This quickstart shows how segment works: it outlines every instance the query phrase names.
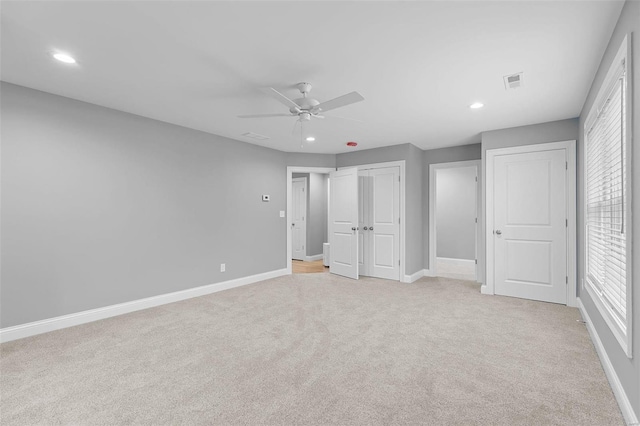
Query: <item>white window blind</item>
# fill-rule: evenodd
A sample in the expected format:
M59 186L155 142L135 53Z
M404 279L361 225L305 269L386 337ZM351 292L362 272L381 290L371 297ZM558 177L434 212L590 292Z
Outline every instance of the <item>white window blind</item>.
M625 214L628 187L626 166L627 162L626 131L625 67L623 62L614 73L607 89L609 93L586 129L586 272L587 280L613 316L621 331L626 334L627 312L627 231L631 229Z

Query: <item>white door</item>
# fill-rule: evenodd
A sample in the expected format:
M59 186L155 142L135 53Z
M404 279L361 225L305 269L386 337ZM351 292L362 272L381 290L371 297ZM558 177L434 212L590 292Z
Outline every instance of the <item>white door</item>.
M369 276L371 274L369 269L370 261L364 257L369 254L370 240L371 234L365 231L365 225L368 231L369 219L369 205L370 195L369 191L371 187L369 174L368 170L358 171L358 226L359 230L358 235L358 253L359 275Z
M360 275L397 280L400 278L399 257L399 237L400 233L399 218L399 199L400 195L399 168L395 167L361 170L358 175L358 183L359 271Z
M304 260L306 256L306 232L307 188L306 190L307 183L306 178L296 178L292 180L292 206L293 212L291 228L292 228L292 259L297 260Z
M368 227L365 223L364 231L369 237L369 265L369 275L375 277L396 280L400 279L399 254L399 238L400 234L399 223L399 200L400 194L399 167L369 169L369 214Z
M494 255L495 293L504 295L557 303L566 304L567 260L567 209L566 150L553 150L495 156L494 165Z
M336 274L358 280L358 172L357 167L330 172L329 234L330 246L330 272Z

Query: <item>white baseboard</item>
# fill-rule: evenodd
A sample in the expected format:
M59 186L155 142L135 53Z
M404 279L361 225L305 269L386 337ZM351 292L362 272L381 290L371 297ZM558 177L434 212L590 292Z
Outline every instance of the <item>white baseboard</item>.
M430 269L424 269L424 274L422 274L426 277L435 277L435 275L434 270Z
M289 274L286 269L281 269L268 272L208 285L193 288L132 301L43 320L0 329L0 343L6 342L48 332L78 325L141 310L217 292Z
M471 267L475 268L475 260L471 259L448 258L446 258L448 257L437 257L435 262L440 262L444 263L459 266L457 265Z
M475 260L440 257L436 257L436 275L440 277L446 277L450 278L476 281L476 265Z
M624 390L608 356L606 351L580 298L577 298L577 302L578 308L582 316L586 323L587 329L590 335L600 359L601 363L618 404L625 420L628 425L638 425L638 418Z
M480 289L481 293L481 294L488 295L494 295L494 293L493 291L489 291L488 287L486 284L482 284Z
M412 283L416 281L424 276L424 269L422 269L410 275L404 275L403 283Z
M323 258L323 254L317 254L319 255L305 256L305 261L313 261L322 260Z
M402 282L407 283L412 283L423 277L432 277L434 276L429 269L423 269L418 271L411 275L404 275Z

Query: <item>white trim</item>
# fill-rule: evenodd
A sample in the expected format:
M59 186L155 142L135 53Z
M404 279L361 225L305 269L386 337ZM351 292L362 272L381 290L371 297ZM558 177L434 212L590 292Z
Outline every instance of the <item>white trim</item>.
M475 255L477 259L480 259L482 250L481 245L481 230L482 216L480 182L481 166L481 160L469 160L465 161L429 164L429 268L432 272L433 276L437 276L436 253L437 230L436 217L436 171L442 169L468 167L475 167L477 180L476 185L476 212L477 220L475 241L476 239ZM478 260L475 275L476 281L482 282L481 262Z
M435 273L430 269L424 269L424 276L427 277L435 277Z
M633 222L633 179L633 107L632 48L630 40L625 36L601 86L588 114L584 124L585 147L582 151L581 164L586 164L586 147L588 130L594 123L600 108L604 103L612 88L611 83L618 70L618 65L624 58L627 87L624 95L626 100L626 161L624 165L627 181L627 188L625 204L625 215L628 229L631 229ZM602 300L598 292L588 278L586 269L587 261L586 243L582 255L582 289L586 289L600 314L608 326L628 358L633 358L633 232L626 232L626 262L625 267L627 280L626 285L626 332L623 332L617 316ZM583 186L583 209L586 209L587 191L586 183ZM584 213L583 236L587 237L586 213ZM586 165L583 169L583 183L586 182L587 175Z
M627 82L631 80L630 72L633 71L630 69L631 47L631 43L628 43L626 34L618 50L615 57L609 66L609 69L605 78L592 105L585 121L585 128L588 129L592 126L598 114L601 107L605 102L607 97L611 91L613 80L619 68L618 66L622 60L625 60L625 69L627 76ZM627 90L627 99L632 99L632 94L631 90ZM632 119L632 115L628 115L627 119ZM629 83L627 89L631 89Z
M475 264L475 261L472 259L451 258L447 257L443 257L439 256L441 257L436 257L436 261L442 261L451 263L462 264L460 265L467 264Z
M442 277L475 281L476 279L476 275L477 265L475 260L454 258L436 257L436 264L437 276ZM448 265L451 269L447 268ZM452 268L455 272L451 271Z
M403 281L406 277L405 273L406 269L405 248L406 242L406 210L405 199L406 187L405 168L406 160L400 160L398 161L348 166L343 166L336 169L339 170L347 168L356 167L359 171L372 169L392 167L399 167L400 177L400 245L399 252L400 262L399 281Z
M567 274L568 278L567 291L567 306L572 307L577 307L577 291L578 287L577 268L577 180L576 161L577 163L576 145L576 141L570 141L566 151L567 161L567 188L568 192L567 209L568 220L567 235Z
M567 241L567 269L568 283L566 291L567 306L577 307L576 252L576 194L576 140L571 140L486 150L486 181L485 185L486 195L485 216L486 220L485 233L485 265L486 281L481 289L481 294L495 295L493 260L494 241L492 232L493 228L493 185L494 161L496 156L514 154L564 149L566 153L567 169L566 175L567 181L567 214L568 218Z
M158 306L205 295L278 277L289 274L286 269L281 269L250 276L165 294L80 312L0 329L0 343L6 342L78 325Z
M603 368L626 423L629 425L637 425L639 422L637 415L634 413L632 405L616 373L589 315L580 298L577 298L577 305L584 320L591 338L601 362Z
M320 260L324 259L323 258L323 254L317 254L319 255L305 256L304 262L305 261L310 262Z
M292 173L314 173L327 174L330 172L335 170L335 168L321 167L290 166L289 166L287 167L286 190L286 215L287 251L286 255L287 263L287 273L292 274L292 255L291 232L291 222L292 200Z
M425 276L425 271L426 270L422 269L410 275L404 275L402 282L405 283L412 283Z
M410 275L404 275L404 277L402 281L404 283L412 283L423 277L433 277L435 276L431 271L430 269L422 269Z

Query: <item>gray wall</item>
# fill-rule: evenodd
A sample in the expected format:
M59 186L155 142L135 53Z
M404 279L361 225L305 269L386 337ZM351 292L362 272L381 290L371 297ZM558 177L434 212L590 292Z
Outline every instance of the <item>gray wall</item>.
M306 256L311 256L318 255L323 253L323 243L328 242L328 174L312 173L293 173L291 178L298 178L305 177L307 180L307 216L306 239L306 248L305 252Z
M468 145L444 148L432 150L422 151L422 175L423 185L422 208L424 212L423 240L423 264L425 269L430 269L429 260L430 255L429 252L429 190L430 186L429 177L429 165L434 164L474 160L479 160L481 157L481 145L479 143ZM478 253L479 276L478 281L483 276L482 271L483 264L481 263L482 253ZM482 180L478 184L482 186Z
M640 1L626 1L591 88L580 116L578 154L578 265L579 284L584 278L584 219L583 199L584 182L583 178L584 150L584 122L593 104L607 72L616 54L625 35L634 32L632 57L633 63L633 74L631 79L633 83L633 124L634 138L632 184L632 209L636 214L633 220L633 228L632 237L635 244L632 261L633 273L633 359L628 359L596 308L587 291L579 291L580 298L593 323L624 389L635 411L636 417L640 418L640 285L640 251L637 246L640 242L640 173L640 149L637 149L639 140L640 128Z
M486 150L542 143L572 140L577 140L578 136L578 118L569 119L504 129L488 131L482 133L482 147L483 159Z
M1 191L2 195L1 310L0 325L5 327L280 269L286 268L286 220L279 217L279 210L286 210L286 155L280 152L2 82L1 116L2 126ZM271 203L262 203L260 194L271 194ZM218 272L223 261L228 272Z
M477 205L476 188L476 167L457 167L456 168L438 169L436 173L436 249L437 257L471 260L475 259L476 243L476 222L475 224Z
M335 168L336 166L336 154L319 154L297 153L283 153L286 157L286 165L289 166L322 167Z
M336 155L336 167L344 167L394 161L405 160L405 170L406 188L405 192L406 232L405 251L406 257L405 274L410 275L423 269L422 254L422 243L421 232L423 224L422 203L423 182L422 177L422 166L420 162L422 150L410 144L405 144L340 154Z

